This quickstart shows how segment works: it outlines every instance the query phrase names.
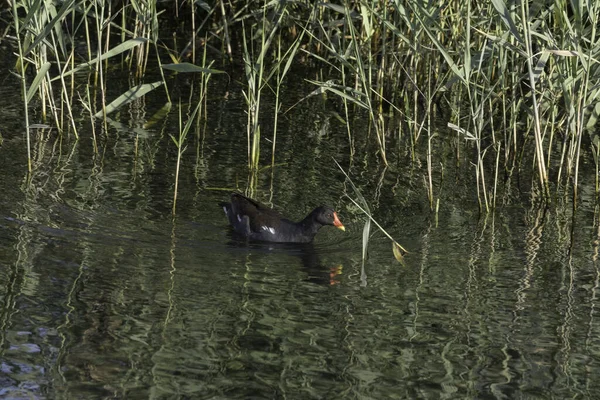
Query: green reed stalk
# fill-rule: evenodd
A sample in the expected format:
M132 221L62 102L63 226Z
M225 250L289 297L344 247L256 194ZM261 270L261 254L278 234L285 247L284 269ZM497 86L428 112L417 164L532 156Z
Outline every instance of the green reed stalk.
M368 12L363 8L363 26L368 55L367 60L363 60L361 50L364 46L361 46L361 41L352 22L352 18L349 8L345 6L345 13L352 42L352 47L354 51L357 74L357 78L362 88L367 110L370 116L370 121L376 132L376 137L381 157L383 162L387 166L385 132L382 114L376 115L374 107L372 103L371 96L374 90L371 79L372 75L372 64L369 44L373 33L372 25L365 22L365 17L368 21Z
M595 166L595 194L596 202L600 201L600 139L597 135L593 141L592 148L593 146L593 154Z
M201 102L198 102L192 113L189 117L184 127L182 127L182 117L181 112L182 108L180 103L179 106L179 135L177 138L172 135L169 135L177 148L178 152L176 166L176 171L174 193L173 201L172 214L175 215L176 211L176 207L178 192L179 176L181 164L182 156L187 148L184 144L190 129L193 126L195 118L201 105Z
M252 170L258 169L259 155L260 128L258 119L260 107L261 92L259 87L263 69L263 64L258 62L259 68L257 72L257 67L249 50L246 36L245 25L243 24L242 32L243 32L244 65L248 84L248 92L243 92L248 107L247 116L247 134L248 156L248 167ZM263 45L264 43L264 33L263 35Z
M433 82L431 79L427 89L426 108L424 111L424 119L422 125L426 125L427 135L427 155L428 191L428 195L430 210L434 211L433 179L432 154L433 153L432 144L433 139L435 136L431 122L431 118L432 90L431 86ZM429 75L431 75L431 60L430 62Z
M317 94L323 94L328 91L340 97L344 108L345 119L344 124L346 127L351 157L354 153L354 140L351 129L349 104L353 104L366 109L366 105L362 100L364 94L349 87L350 76L354 71L353 65L347 61L351 49L349 45L347 50L343 51L346 45L345 40L345 33L341 38L329 35L322 23L322 15L313 20L309 19L306 25L302 29L302 33L307 35L310 41L316 43L317 52L304 51L330 68L339 71L341 79L341 85L334 85L332 81L324 82L322 79L317 81L308 81L318 86L318 89L312 92L308 97ZM312 20L315 25L319 26L319 30L316 34L307 28ZM321 57L318 53L326 50L333 61L328 58Z
M281 108L280 97L280 89L286 77L302 43L306 29L302 29L298 36L283 55L281 51L282 47L281 39L281 35L278 36L277 59L278 60L272 68L265 81L270 81L271 77L276 73L275 98L275 102L274 123L272 145L272 153L271 166L274 167L275 163L275 153L277 138L278 116Z
M69 92L64 78L64 74L66 70L69 65L69 61L68 59L64 66L59 75L62 89L63 99L63 103L67 109L68 113L68 118L72 129L76 139L79 139L78 131L73 114L72 109L72 101L73 101L72 97L69 97Z
M528 18L529 12L529 7L527 2L521 2L521 15L524 32L525 49L527 54L526 60L531 93L532 105L532 109L534 117L534 126L535 148L540 184L547 196L549 196L548 178L545 166L542 138L540 115L539 114L538 101L536 93L536 80L533 62L534 56L532 45L532 40L530 23Z
M282 76L281 71L279 67L280 63L277 63L275 68L277 72L276 83L275 101L274 118L274 123L272 141L271 173L274 174L275 158L275 154L277 138L278 117L280 110L280 90L282 82ZM282 59L281 48L281 35L279 35L278 38L277 55L277 59L280 60Z
M89 87L89 85L86 85L85 90L85 101L81 101L84 107L87 110L90 117L90 125L92 132L93 145L94 153L98 155L98 147L96 131L96 126L92 110L91 97Z
M32 82L28 95L31 101L33 89L39 92L42 119L46 121L48 110L51 114L59 131L63 130L64 126L62 113L63 109L55 99L52 86L50 82L49 71L46 67L50 62L48 57L53 55L57 60L60 69L60 58L64 56L66 46L61 24L65 17L74 8L74 0L69 0L62 4L60 10L56 10L53 1L38 1L31 4L24 2L19 5L28 12L24 20L26 25L22 29L25 40L28 46L24 55L26 63L34 65L37 73L36 79Z
M104 23L103 17L104 13L104 1L99 9L98 6L97 1L94 1L94 11L96 31L97 49L97 54L95 66L96 75L95 76L95 87L97 87L99 79L100 84L101 100L105 133L108 132L108 128L106 120L106 96L105 85L103 76L102 55L102 39L103 37L101 29Z
M203 109L205 114L205 119L207 115L208 84L209 81L213 73L203 72L200 81L200 86L198 103L202 105L199 112L199 118L202 114ZM202 68L210 70L214 62L207 63L207 49L205 45L203 52L202 64Z
M229 24L227 19L227 15L225 11L224 5L224 1L219 1L221 12L223 23L223 31L225 39L227 53L229 60L230 64L231 63L233 62L231 42L229 32Z
M23 46L19 32L20 32L20 23L17 10L17 1L15 0L12 2L13 20L17 34L16 36L19 54L19 66L23 103L24 101L24 111L27 147L27 161L29 174L32 172L31 147L29 113L28 109L29 105L27 93L28 93L25 71L25 64Z
M273 40L278 31L284 15L286 14L284 5L276 9L278 18L272 26L268 24L267 13L267 7L269 4L265 1L263 8L260 49L258 56L254 60L254 52L252 44L249 49L244 22L242 23L243 45L244 53L243 53L245 72L248 83L248 93L243 92L248 108L247 142L248 144L248 165L251 171L257 171L259 167L260 145L260 125L259 120L262 88L267 84L268 79L263 80L265 75L272 76L278 67L278 63L269 75L265 73L265 58ZM292 53L293 55L297 51L297 47L292 46L291 50L295 48Z
M582 87L578 93L577 110L577 133L578 137L577 150L577 157L573 189L574 201L575 207L577 204L578 177L581 143L585 123L584 118L587 113L586 110L590 105L595 103L594 111L598 111L600 107L598 107L598 96L600 93L600 88L598 84L594 85L594 91L590 90L591 69L591 65L598 62L593 59L600 54L600 47L598 44L596 36L597 35L598 15L600 12L600 4L594 3L589 10L589 14L591 29L589 49L586 54L580 44L580 55L579 59L584 68L584 75ZM587 127L592 128L595 124L590 119L598 116L594 116L588 119ZM594 70L598 70L597 64ZM598 178L598 174L596 174L596 181ZM595 77L598 78L598 72Z

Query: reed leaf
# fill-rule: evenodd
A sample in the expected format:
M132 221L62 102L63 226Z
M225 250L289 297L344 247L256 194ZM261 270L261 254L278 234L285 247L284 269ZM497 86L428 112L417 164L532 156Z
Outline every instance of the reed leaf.
M51 62L46 62L40 66L39 70L27 91L26 97L28 103L30 102L37 91L46 74L51 66Z
M151 91L163 85L163 82L160 81L148 84L143 84L130 89L106 106L105 113L109 114L114 111L125 105L130 103L142 97ZM93 116L97 118L103 115L104 111L99 111Z
M361 204L352 198L348 196L352 203L368 217L368 220L372 221L380 230L383 234L389 238L393 243L401 252L408 253L408 251L395 240L377 221L373 218L371 213L367 202L359 189L355 185L351 179L345 171L338 162L334 159L335 163L342 172L353 189L356 196ZM364 245L364 234L365 230L363 230L363 247ZM368 228L370 231L370 223Z
M367 256L368 245L370 233L371 223L371 219L368 218L365 222L365 224L363 228L362 243L362 258L363 264L366 260Z
M424 9L418 4L410 4L419 8L413 8L414 13L416 17L419 21L421 27L442 55L448 65L455 75L457 77L466 84L467 83L465 75L463 69L459 67L457 63L453 59L446 49L446 47L438 40L437 35L430 27L437 25L432 18L427 18L427 22L421 14L423 13Z
M63 77L66 77L75 73L83 69L87 68L96 64L100 61L106 60L116 56L131 49L146 43L150 40L143 38L134 38L136 39L131 39L117 46L90 61L79 65L71 70L63 74ZM52 79L53 81L61 77L56 77Z
M209 68L202 67L189 63L173 63L171 64L166 64L162 65L163 69L174 71L180 73L195 73L216 74L222 74L226 72L220 70Z
M304 98L314 95L321 94L328 91L356 105L368 110L369 106L366 102L359 99L365 97L364 93L355 89L349 87L345 87L332 83L331 81L323 82L308 80L306 81L320 87Z
M534 83L538 83L546 67L548 60L550 56L550 52L546 51L543 51L536 64L533 73Z
M24 3L15 2L15 6L20 7L26 8L27 13L21 24L19 30L19 34L25 31L29 25L31 20L37 17L39 17L41 8L41 4L42 0L36 0L31 3L28 8Z
M524 44L524 41L512 17L510 12L507 7L505 2L501 0L491 0L492 4L497 11L502 21L506 25L513 36L519 43Z
M586 128L589 129L593 128L596 124L600 115L600 101L596 100L595 106L592 109L589 116L586 124ZM595 90L591 97L595 99L598 99L598 90Z
M58 22L62 20L63 16L67 13L71 11L75 0L69 0L64 2L62 6L56 15L46 24L44 26L41 32L37 34L34 40L24 51L24 56L26 56L42 41L47 39L50 33L54 27ZM36 3L37 8L33 8L28 11L28 15L33 13L35 15L39 16L39 11L40 4ZM22 25L22 29L27 28L27 25ZM31 19L26 17L26 20L28 21Z
M397 261L403 264L404 264L404 255L405 251L398 243L394 242L393 241L392 246L393 254Z

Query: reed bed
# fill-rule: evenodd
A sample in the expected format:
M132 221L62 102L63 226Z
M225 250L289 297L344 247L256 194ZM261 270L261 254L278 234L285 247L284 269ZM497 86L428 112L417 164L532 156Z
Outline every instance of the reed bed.
M261 116L275 112L275 122L281 110L281 88L294 60L299 60L318 77L307 81L307 93L327 93L329 98L343 103L349 143L361 134L371 139L384 166L401 156L391 143L408 143L412 159L423 158L426 166L423 173L430 209L438 210L444 165L452 161L434 152L445 141L455 148L456 160L467 160L475 177L480 210L487 213L495 208L500 191L516 172L532 172L531 190L550 201L555 193L570 190L577 205L582 153L591 153L598 172L600 146L596 128L600 107L600 46L597 32L600 2L571 2L535 3L495 0L484 2L394 0L319 2L221 1L212 6L203 2L176 3L104 2L67 0L58 8L50 0L12 2L9 21L17 75L21 81L27 129L32 125L27 112L32 106L41 110L42 122L52 124L60 134L81 135L75 109L80 109L79 99L83 99L91 119L106 121L108 114L162 87L170 104L169 73L191 72L180 65L191 65L197 59L196 48L203 45L203 66L214 61L220 70L243 68L246 84L244 92L248 116L246 138L249 170L258 171L261 166L261 148L271 147L270 166L275 166L277 129L270 136L260 132ZM116 100L106 98L107 74L116 65L133 73L132 85ZM366 115L370 127L365 133L352 128L352 115ZM276 100L275 110L264 110L261 99L266 89ZM87 70L91 88L81 91L75 81ZM145 77L159 70L162 80L147 82ZM179 21L177 40L172 40L175 21ZM596 177L596 197L600 198L600 185ZM200 73L217 73L214 68ZM206 49L212 50L207 61Z

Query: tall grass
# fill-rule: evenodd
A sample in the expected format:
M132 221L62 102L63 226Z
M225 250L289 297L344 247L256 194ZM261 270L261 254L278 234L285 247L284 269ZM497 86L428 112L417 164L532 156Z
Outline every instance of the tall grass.
M21 84L22 96L24 103L24 111L26 135L27 153L27 158L28 172L32 171L30 126L28 109L29 107L29 100L25 70L25 67L22 61L19 64L19 68ZM18 17L17 6L14 0L12 4L15 29L17 32L20 31L21 27L20 21ZM22 44L21 36L17 36L18 54L19 60L24 60L23 42Z
M265 142L272 149L271 165L275 166L278 120L284 83L296 54L302 53L320 78L308 81L318 87L313 93L328 93L343 103L351 157L357 135L372 139L383 165L400 156L390 143L408 143L414 161L424 161L423 178L431 210L438 209L444 165L451 161L434 152L440 142L453 144L457 161L471 167L482 212L494 210L503 180L522 170L535 173L531 186L549 200L556 191L570 190L577 201L582 155L590 151L598 167L598 142L594 131L600 111L600 48L597 31L600 2L554 2L549 8L536 3L496 0L490 2L349 0L339 3L289 3L233 0L210 7L203 2L190 3L187 25L193 61L195 57L196 34L203 33L201 44L228 68L243 65L246 87L248 168L257 172ZM122 98L133 100L158 87L164 87L169 104L168 75L153 83L142 81L149 68L163 73L161 57L171 57L174 65L183 64L178 48L167 49L165 33L160 31L161 19L178 14L183 8L168 12L173 3L128 3L65 1L58 10L50 0L34 2L12 1L15 44L25 110L26 127L31 125L27 111L34 104L41 109L42 120L48 115L60 132L68 130L79 136L75 99L84 98L91 116L105 120L108 113L128 104ZM106 98L107 67L116 64L130 68L136 79L115 99ZM78 94L75 73L92 72L93 89ZM261 131L261 118L273 111L276 126L271 135ZM364 133L354 129L352 115L366 115L370 126ZM79 38L86 44L86 59L81 61L74 45ZM275 110L264 110L265 89L275 100ZM447 123L447 128L440 127L440 119ZM102 105L100 111L95 105L98 99Z
M577 199L578 173L585 131L595 126L598 113L597 101L600 87L589 83L599 81L597 23L600 5L595 3L573 9L569 3L556 3L551 10L521 2L517 3L495 0L490 3L454 2L427 2L407 1L390 3L359 1L348 3L343 7L322 4L324 11L342 13L348 42L336 49L323 39L320 48L332 54L326 60L329 64L348 66L347 71L353 74L359 84L354 89L330 90L346 101L351 101L368 109L372 124L377 124L380 117L372 102L387 93L386 101L409 97L396 94L407 87L397 83L398 72L404 71L414 89L413 108L404 107L405 118L414 125L413 145L419 144L421 130L427 131L427 176L428 196L433 209L432 149L431 142L435 136L427 116L433 113L432 105L437 93L429 88L443 87L444 97L453 113L449 118L452 127L464 137L466 148L473 147L475 156L473 162L481 211L490 211L496 203L499 171L525 168L523 161L533 161L538 184L546 198L550 198L549 167L558 176L557 188L564 170ZM564 136L560 162L552 164L548 161L557 150L553 143L556 134ZM386 136L377 134L376 138L381 153L386 154ZM312 53L315 59L324 58L317 49ZM374 77L379 82L376 91L371 87ZM364 73L377 66L381 66L376 73ZM445 140L446 133L439 131L439 140ZM320 36L333 37L331 29ZM320 21L317 25L321 30L325 25ZM348 54L355 57L349 63ZM373 48L378 49L374 58Z

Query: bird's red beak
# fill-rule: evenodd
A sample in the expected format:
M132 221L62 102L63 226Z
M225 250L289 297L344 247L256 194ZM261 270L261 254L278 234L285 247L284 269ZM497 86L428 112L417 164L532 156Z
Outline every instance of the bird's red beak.
M339 229L343 231L345 231L345 227L344 226L339 219L336 212L334 212L333 215L333 225Z

